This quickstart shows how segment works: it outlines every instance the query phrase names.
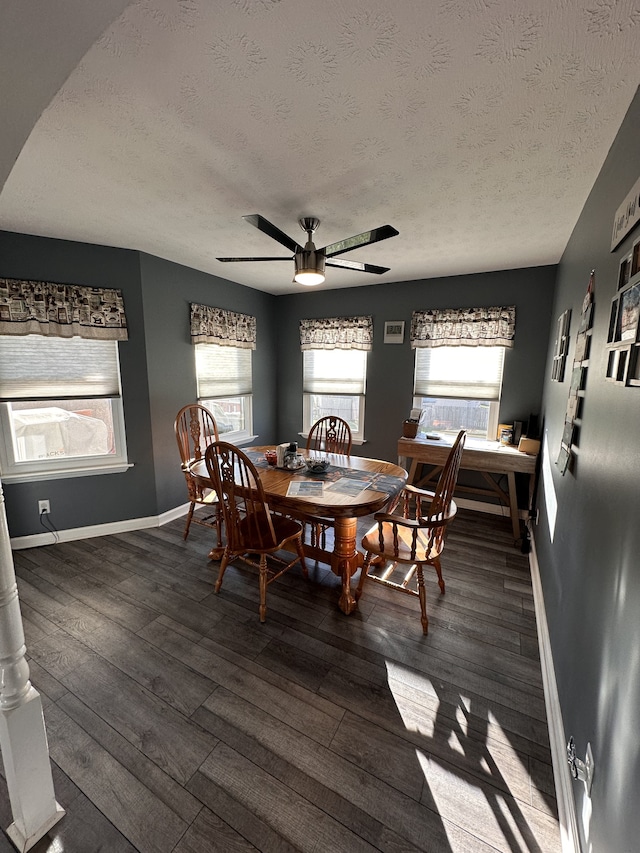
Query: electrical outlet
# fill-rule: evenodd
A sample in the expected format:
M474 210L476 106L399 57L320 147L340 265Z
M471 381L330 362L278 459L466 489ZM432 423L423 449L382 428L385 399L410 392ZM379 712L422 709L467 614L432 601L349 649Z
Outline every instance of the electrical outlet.
M594 772L594 760L591 745L589 742L586 749L585 764L586 776L585 783L587 795L591 797L591 790Z
M50 513L50 500L38 500L38 511L40 515Z
M591 797L591 790L594 772L594 761L592 749L590 743L587 744L585 760L580 760L577 755L574 738L571 736L567 744L567 759L569 764L571 776L577 780L583 781L585 785L587 796Z

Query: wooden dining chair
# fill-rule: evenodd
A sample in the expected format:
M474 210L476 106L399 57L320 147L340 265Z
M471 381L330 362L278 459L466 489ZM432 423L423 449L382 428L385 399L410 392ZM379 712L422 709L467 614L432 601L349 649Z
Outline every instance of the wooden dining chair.
M270 511L258 471L248 457L234 445L218 441L207 447L204 455L209 476L214 485L223 512L226 532L226 541L214 592L219 593L227 565L237 557L259 570L260 621L264 622L266 618L266 587L299 561L304 577L308 577L302 542L302 525L293 519ZM297 556L288 563L276 554L290 542L294 544ZM259 554L259 563L249 558L249 554ZM267 557L275 564L275 568L269 564Z
M189 404L180 409L175 419L174 429L181 460L181 467L185 477L190 505L183 535L184 540L188 537L190 526L192 522L216 529L219 547L222 543L222 514L215 491L204 489L190 473L189 468L190 464L203 458L206 447L213 442L219 440L218 430L214 417L206 407L198 404ZM211 510L206 516L199 517L193 513L198 505Z
M316 421L311 428L307 436L306 450L311 451L349 455L352 447L352 434L348 423L340 417L333 415L328 415Z
M352 447L352 434L348 423L343 419L334 415L328 415L315 422L308 433L306 448L307 452L330 453L349 455ZM308 538L312 546L326 547L326 531L334 526L330 519L324 519L302 518L306 531L310 531Z
M362 547L365 552L365 559L355 596L356 600L360 599L366 579L380 583L392 589L418 596L420 603L423 634L428 634L428 619L426 609L426 594L423 572L424 565L431 565L435 568L441 593L446 592L441 568L440 557L444 548L446 533L457 512L453 497L467 432L460 430L439 478L435 492L429 492L410 485L406 485L401 495L402 516L380 512L374 515L375 524L362 539ZM382 558L377 561L380 565L372 566L373 557ZM409 586L414 578L416 586Z

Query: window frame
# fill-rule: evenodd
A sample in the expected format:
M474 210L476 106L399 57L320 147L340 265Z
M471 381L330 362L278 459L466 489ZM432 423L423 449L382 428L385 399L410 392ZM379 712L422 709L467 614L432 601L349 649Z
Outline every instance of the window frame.
M195 372L198 403L210 409L207 403L212 403L218 400L235 400L242 401L244 416L244 429L231 431L220 434L220 440L236 445L249 442L257 438L253 433L253 349L241 347L229 347L214 343L199 342L194 345L194 368ZM198 370L198 353L200 347L215 347L221 350L232 350L249 353L248 360L250 374L248 385L251 390L243 393L235 394L206 395L201 394L201 383L205 382L205 377L201 377ZM212 411L216 424L218 420ZM207 381L211 383L211 378L207 376Z
M209 410L214 418L219 430L219 421L215 414L211 409L210 403L214 403L220 400L242 400L245 417L245 429L219 433L220 440L236 445L253 440L256 436L252 435L253 427L253 394L244 394L221 397L215 397L197 398L197 402ZM247 429L247 422L250 424Z
M496 346L495 349L502 349L502 355L500 372L499 395L498 400L490 400L482 396L460 396L434 393L427 395L419 395L415 393L415 387L419 354L423 347L415 347L414 366L414 392L412 400L414 409L422 409L422 401L426 399L454 399L466 401L486 401L489 405L489 412L486 432L485 436L474 436L480 440L496 441L500 414L500 401L504 376L504 364L508 347ZM456 430L437 430L446 434L455 434ZM472 351L477 350L479 346L467 346L463 348Z
M102 398L111 402L113 434L116 453L105 455L89 455L41 459L25 461L18 461L15 457L13 441L13 424L9 410L10 402L0 402L0 431L2 435L0 442L0 462L2 482L11 483L59 479L107 473L122 473L134 466L128 462L124 410L121 396ZM43 406L54 404L57 400L40 400ZM88 398L69 398L79 400Z
M489 412L486 435L485 436L475 435L470 436L479 440L496 441L499 420L499 411L500 405L499 401L489 401ZM413 409L422 410L422 401L426 399L434 399L433 397L419 396L413 396ZM458 428L450 430L440 429L434 431L441 432L448 435L457 435ZM434 398L437 399L457 399L465 401L471 401L476 399L471 397L459 398L445 398Z
M21 396L11 400L0 400L0 465L2 481L8 483L25 482L78 477L106 473L122 473L133 466L128 460L124 409L121 391L121 374L118 341L113 339L115 363L114 380L116 370L119 396L93 395L95 399L109 400L111 404L113 435L116 452L112 454L98 455L91 454L65 457L55 457L24 461L17 460L14 449L14 426L10 411L11 402L37 402L43 407L56 404L61 401L70 402L91 399L91 394L79 394L73 397L60 397L44 398L40 396ZM78 336L72 338L63 340L77 340Z
M356 432L352 427L352 443L360 445L366 442L364 434L365 426L366 390L368 363L368 351L359 349L347 350L338 349L329 351L343 354L348 351L361 353L364 360L363 383L363 393L348 394L350 393L309 391L304 391L304 378L307 374L305 362L307 358L307 353L320 352L326 352L320 347L316 349L310 348L303 350L303 428L300 434L307 437L315 420L311 421L311 400L312 396L321 397L339 397L357 401L358 409L358 420L359 428Z
M366 395L320 394L313 392L305 392L303 395L303 429L300 434L307 438L315 420L311 422L311 396L330 397L341 397L358 400L358 421L361 427L357 432L352 429L352 443L359 445L365 443L364 432L365 402Z

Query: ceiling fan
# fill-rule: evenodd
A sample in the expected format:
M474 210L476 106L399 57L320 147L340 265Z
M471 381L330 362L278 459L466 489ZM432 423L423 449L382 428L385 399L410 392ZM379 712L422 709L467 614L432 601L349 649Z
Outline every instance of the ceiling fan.
M390 269L383 267L334 257L346 252L398 235L398 231L389 224L325 246L317 250L313 242L313 235L320 223L319 218L307 217L299 219L300 228L307 233L307 242L303 247L259 214L243 215L245 220L293 252L293 257L246 257L216 258L220 262L285 261L293 259L295 266L294 281L307 285L321 284L325 279L325 265L381 275Z

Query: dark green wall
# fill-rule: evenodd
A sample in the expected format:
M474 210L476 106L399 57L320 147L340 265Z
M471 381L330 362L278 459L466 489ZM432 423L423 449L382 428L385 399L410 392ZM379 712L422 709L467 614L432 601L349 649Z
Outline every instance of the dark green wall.
M559 266L554 318L569 307L573 315L568 363L572 364L577 322L591 269L595 269L595 317L575 469L561 477L555 463L561 439L568 395L568 378L562 383L545 382L544 413L552 483L547 482L540 499L541 520L535 534L566 740L573 734L579 757L584 758L587 742L592 742L595 764L588 843L584 838L584 849L599 853L619 853L638 850L640 834L640 760L640 504L640 388L616 386L605 381L606 341L611 300L616 292L619 262L639 235L637 227L612 254L610 240L615 212L640 175L640 96L638 92L585 206ZM574 782L578 819L584 834L583 810L584 785ZM552 536L544 501L557 501L557 516Z
M414 309L516 305L516 334L513 348L506 353L500 415L501 423L526 418L532 413L539 414L555 278L555 266L542 267L324 291L297 294L278 299L278 441L293 440L302 427L302 355L300 351L298 323L300 319L334 316L372 315L374 319L374 346L368 360L364 447L354 447L354 453L393 461L397 460L397 440L412 404L414 356L409 344L411 316ZM401 345L383 344L385 320L405 320L405 342Z

